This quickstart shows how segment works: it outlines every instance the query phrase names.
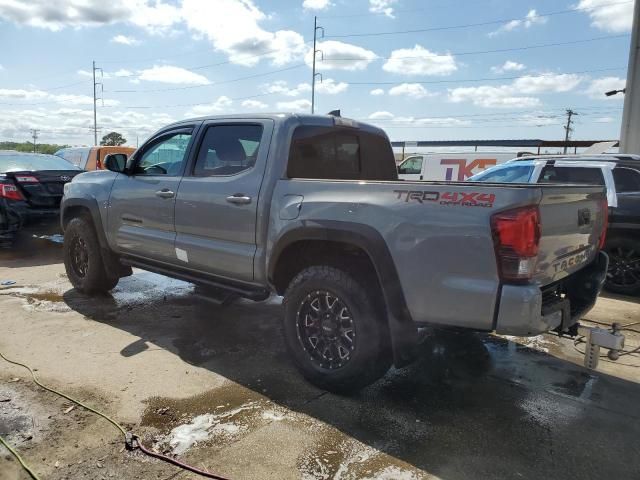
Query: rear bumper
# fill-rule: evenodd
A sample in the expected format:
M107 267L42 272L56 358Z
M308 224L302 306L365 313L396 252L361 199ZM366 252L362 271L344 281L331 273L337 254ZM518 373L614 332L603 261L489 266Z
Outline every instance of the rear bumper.
M588 266L557 283L542 288L535 285L503 285L500 298L495 333L522 336L536 335L551 330L556 330L564 332L577 323L579 319L593 307L606 279L608 257L604 252L600 252L595 260Z
M0 238L8 239L13 237L15 233L24 227L29 225L41 223L57 223L60 211L58 208L40 209L35 209L30 207L24 202L5 202L0 203Z

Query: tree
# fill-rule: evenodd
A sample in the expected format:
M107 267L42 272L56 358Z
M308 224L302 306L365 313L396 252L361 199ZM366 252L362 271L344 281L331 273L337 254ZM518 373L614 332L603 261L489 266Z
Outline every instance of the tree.
M103 137L99 145L108 146L119 146L125 144L127 140L120 133L114 132L110 132Z

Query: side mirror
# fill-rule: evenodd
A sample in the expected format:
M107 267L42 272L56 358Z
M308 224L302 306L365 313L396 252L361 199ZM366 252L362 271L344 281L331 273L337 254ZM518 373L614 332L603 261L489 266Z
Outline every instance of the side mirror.
M127 160L127 155L122 153L117 153L113 154L105 155L104 163L104 167L108 170L118 173L122 173L124 172Z

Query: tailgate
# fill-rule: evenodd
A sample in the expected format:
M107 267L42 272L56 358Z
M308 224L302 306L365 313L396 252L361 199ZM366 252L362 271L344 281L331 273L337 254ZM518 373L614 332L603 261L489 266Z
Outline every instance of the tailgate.
M597 254L600 237L606 220L606 192L604 187L596 186L575 186L571 185L540 186L542 197L539 205L541 228L541 236L539 246L538 262L534 280L542 286L560 280L584 267L594 260Z

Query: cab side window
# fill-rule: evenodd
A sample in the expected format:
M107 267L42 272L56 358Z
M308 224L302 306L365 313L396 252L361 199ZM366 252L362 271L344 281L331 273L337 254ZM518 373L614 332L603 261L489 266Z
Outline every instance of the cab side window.
M617 167L612 172L617 193L636 192L640 192L640 172L631 168Z
M398 170L398 174L420 174L422 170L423 161L423 157L411 157L404 161L400 166Z
M134 171L134 175L157 175L178 176L181 174L186 155L187 150L192 134L182 130L173 134L169 134L162 136L143 151L141 157L137 159Z

